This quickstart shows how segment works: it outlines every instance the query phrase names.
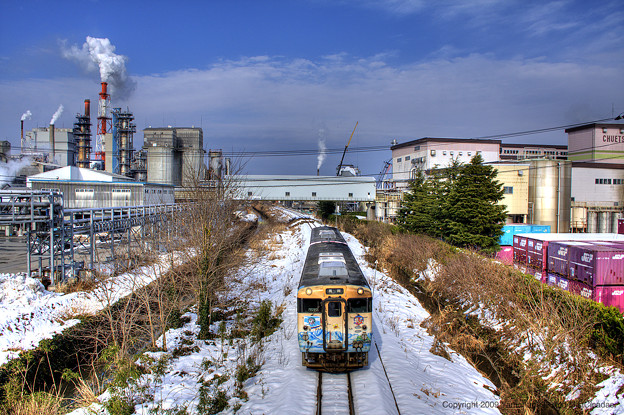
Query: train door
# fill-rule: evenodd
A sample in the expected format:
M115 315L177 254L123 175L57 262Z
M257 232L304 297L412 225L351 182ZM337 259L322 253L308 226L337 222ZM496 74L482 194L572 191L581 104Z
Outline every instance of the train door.
M346 318L346 303L345 299L329 298L323 301L323 329L324 335L323 344L324 350L328 352L335 351L343 351L347 349L347 339L348 341Z

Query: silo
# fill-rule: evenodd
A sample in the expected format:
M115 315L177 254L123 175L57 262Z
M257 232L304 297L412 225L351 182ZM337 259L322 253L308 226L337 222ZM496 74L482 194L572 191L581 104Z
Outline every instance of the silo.
M205 175L205 168L203 163L204 153L204 149L196 149L184 149L182 156L182 164L181 172L182 176L181 180L184 185L192 185L199 180L203 180Z
M180 160L179 153L173 147L155 146L151 146L147 148L147 181L151 183L168 184L178 186L180 185Z
M222 150L209 150L209 175L208 180L220 180L222 176L221 177L222 171Z
M571 163L568 161L541 159L531 161L529 181L529 203L533 205L533 213L530 221L535 224L544 225L550 225L552 232L569 232L570 228L571 193Z

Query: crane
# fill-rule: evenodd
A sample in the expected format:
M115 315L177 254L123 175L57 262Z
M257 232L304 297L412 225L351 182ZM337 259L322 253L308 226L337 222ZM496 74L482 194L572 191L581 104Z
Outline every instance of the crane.
M337 169L337 176L340 175L340 170L343 164L344 158L351 140L355 131L356 127L357 128L358 123L356 120L356 124L353 130L346 146L345 147L340 163Z

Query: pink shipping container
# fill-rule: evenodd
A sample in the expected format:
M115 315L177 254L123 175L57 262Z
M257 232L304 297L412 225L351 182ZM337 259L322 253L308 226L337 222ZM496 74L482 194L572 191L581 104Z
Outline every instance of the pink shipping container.
M574 294L579 295L585 298L589 299L594 300L594 287L588 285L578 281L570 279L568 287L570 288L567 290Z
M527 237L523 237L514 235L513 240L513 260L514 264L521 266L525 266L527 259Z
M599 244L593 244L586 246L569 246L569 274L571 279L577 280L591 286L615 285L617 286L624 285L624 249L619 249L611 246L607 246Z
M527 238L527 266L533 268L542 270L546 270L547 268L548 241L544 241L537 238Z
M620 313L624 313L624 286L596 286L594 289L594 300L600 302L606 306L613 306L619 309Z
M513 263L513 252L514 250L512 246L502 246L500 251L496 253L496 259L500 260L503 264L510 265L514 264Z

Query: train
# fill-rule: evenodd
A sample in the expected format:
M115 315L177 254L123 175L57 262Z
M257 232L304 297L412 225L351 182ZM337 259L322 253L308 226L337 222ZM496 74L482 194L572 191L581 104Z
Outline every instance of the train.
M368 365L368 357L373 337L372 305L373 301L371 289L347 243L338 229L326 226L312 228L309 246L297 292L298 340L304 366L322 371L335 372L361 368Z

